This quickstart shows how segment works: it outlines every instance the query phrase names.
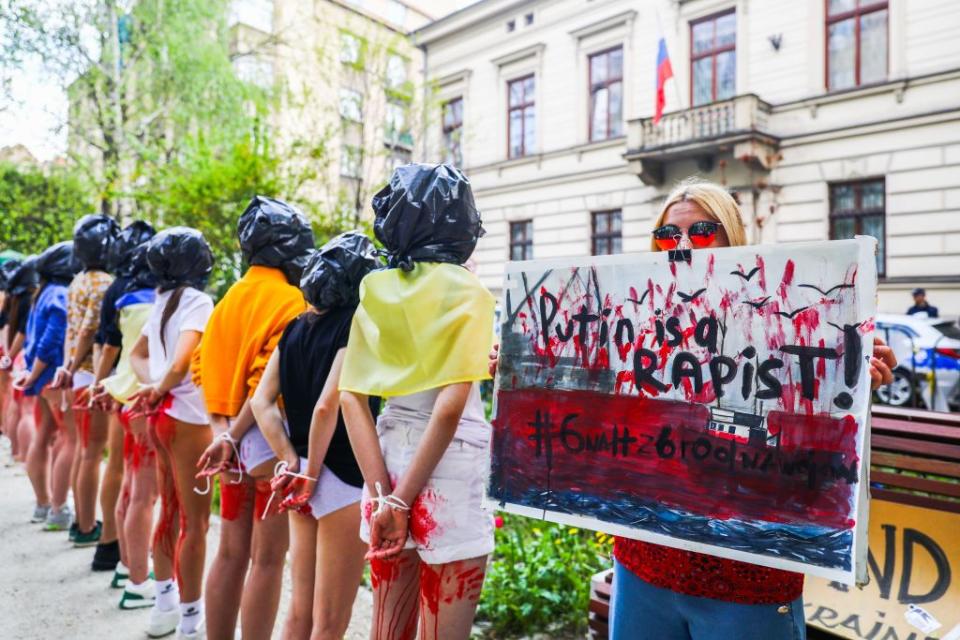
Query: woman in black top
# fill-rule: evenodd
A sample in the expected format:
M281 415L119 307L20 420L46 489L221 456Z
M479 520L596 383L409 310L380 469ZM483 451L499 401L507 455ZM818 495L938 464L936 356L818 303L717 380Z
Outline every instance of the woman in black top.
M354 311L359 299L359 281L376 266L372 243L360 232L348 232L337 236L312 255L303 273L300 287L310 308L287 326L256 390L251 405L261 430L280 462L273 484L274 493L285 497L281 505L290 510L293 597L283 637L308 637L319 632L324 637L342 637L348 626L352 607L362 576L366 546L357 536L363 479L354 456L339 407L339 377ZM377 413L379 401L370 407Z

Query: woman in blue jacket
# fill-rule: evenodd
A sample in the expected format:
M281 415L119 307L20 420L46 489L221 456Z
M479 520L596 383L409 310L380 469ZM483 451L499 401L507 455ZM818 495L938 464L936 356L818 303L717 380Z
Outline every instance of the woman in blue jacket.
M35 266L40 279L40 285L28 318L24 354L27 369L13 385L22 390L25 396L37 396L36 411L37 433L31 445L27 460L27 472L35 491L37 502L32 521L46 523L45 530L56 531L69 529L72 521L72 514L66 502L70 481L70 472L76 446L76 433L60 429L62 414L59 393L45 389L52 380L58 367L62 365L64 340L66 330L67 288L75 272L71 242L61 242L50 247L38 256ZM51 448L54 456L52 466L49 459ZM52 477L48 479L47 469L52 467Z

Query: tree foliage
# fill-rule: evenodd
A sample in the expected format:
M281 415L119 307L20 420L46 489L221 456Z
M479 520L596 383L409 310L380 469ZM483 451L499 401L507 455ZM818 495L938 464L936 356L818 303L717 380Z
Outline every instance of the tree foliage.
M0 250L12 249L25 253L38 253L53 243L70 238L75 220L92 210L92 204L87 187L73 174L63 169L55 168L46 172L29 165L18 166L0 163Z

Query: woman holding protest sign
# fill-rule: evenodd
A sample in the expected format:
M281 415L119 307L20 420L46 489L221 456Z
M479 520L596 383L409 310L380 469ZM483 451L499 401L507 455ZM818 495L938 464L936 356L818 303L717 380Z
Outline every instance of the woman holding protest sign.
M718 640L732 638L751 640L790 640L806 637L802 602L803 574L796 573L625 538L617 538L614 549L615 573L609 636L615 640ZM745 227L736 201L723 187L707 182L691 180L679 184L667 198L654 225L652 247L653 251L677 251L747 245ZM877 337L869 373L873 389L890 382L896 362L890 349ZM495 367L496 349L491 354L491 368Z
M615 574L611 616L611 639L716 640L735 637L744 640L783 640L806 637L802 602L803 574L790 572L625 538L617 538L614 546ZM716 248L747 245L745 228L738 205L725 188L709 182L685 181L676 187L667 198L655 222L651 243L653 251ZM892 381L892 369L897 365L891 350L877 337L871 364L870 375L873 388Z

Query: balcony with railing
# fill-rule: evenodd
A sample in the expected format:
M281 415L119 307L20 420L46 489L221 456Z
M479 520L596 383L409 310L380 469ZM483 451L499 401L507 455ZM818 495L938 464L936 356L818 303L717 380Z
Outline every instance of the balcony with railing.
M645 184L655 185L663 183L663 172L665 164L682 159L710 159L729 152L735 158L767 170L777 151L779 139L771 134L767 128L771 106L753 94L746 94L726 100L665 114L657 124L650 117L628 121L628 142L625 157L633 170Z

